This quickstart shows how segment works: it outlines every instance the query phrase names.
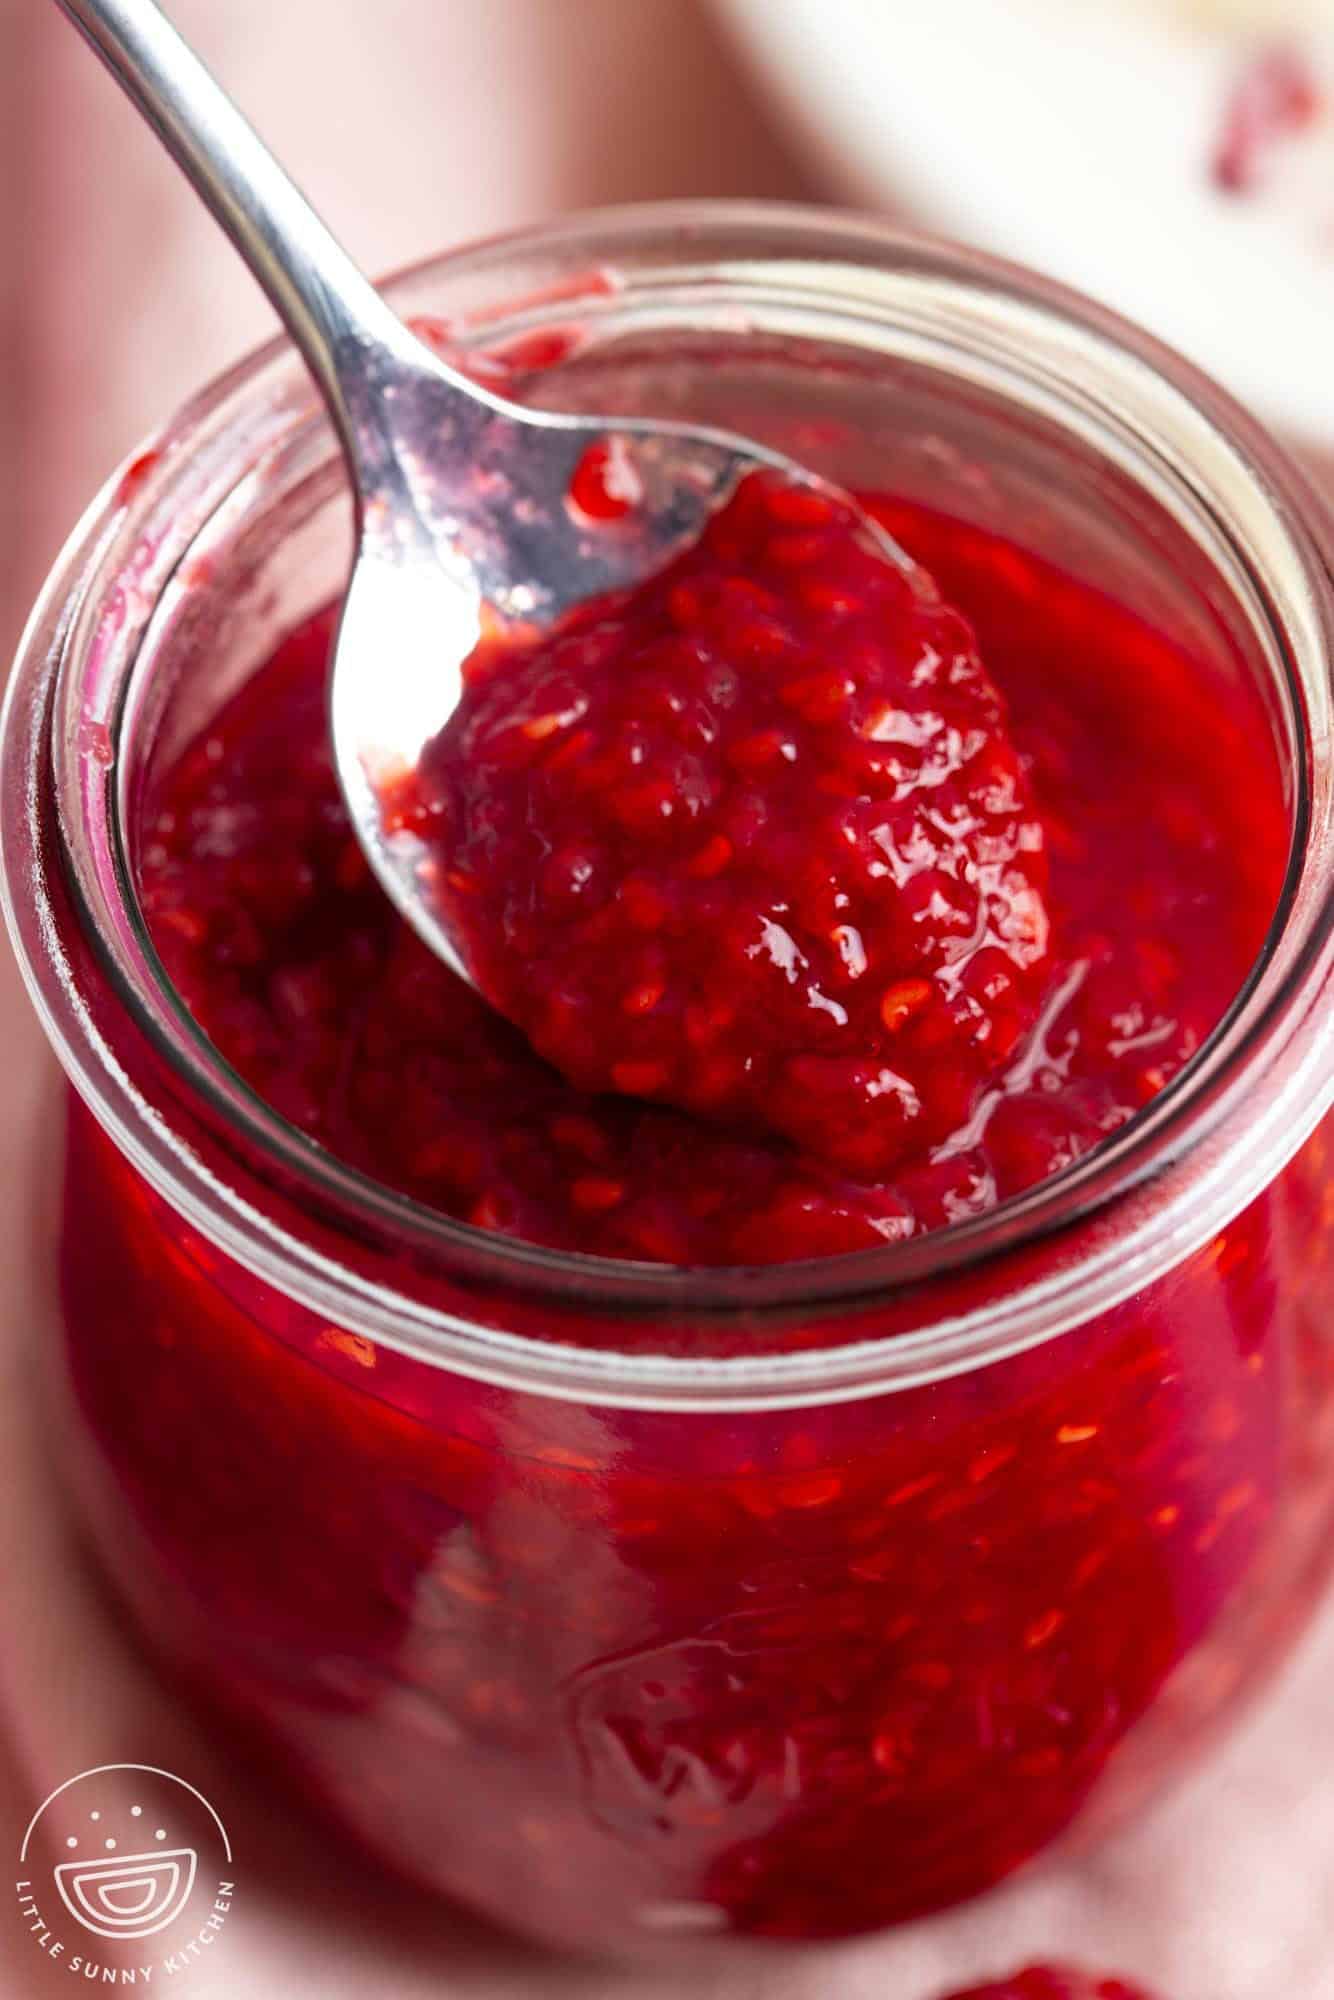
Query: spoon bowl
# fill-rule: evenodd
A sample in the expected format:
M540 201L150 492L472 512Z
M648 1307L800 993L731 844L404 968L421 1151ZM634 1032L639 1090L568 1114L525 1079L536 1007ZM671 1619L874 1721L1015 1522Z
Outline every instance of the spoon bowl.
M815 484L794 463L738 437L685 426L532 412L481 391L461 403L457 379L424 351L421 369L397 377L394 402L395 459L412 504L362 504L356 560L341 614L330 685L329 712L336 770L361 846L384 890L432 949L465 979L472 973L451 931L447 906L436 891L440 853L384 811L385 794L416 768L426 744L444 728L464 695L463 665L490 620L532 629L549 625L591 598L634 588L692 542L748 474L762 467ZM588 514L572 496L593 452L611 454L618 488L634 499L608 519Z
M602 593L632 589L692 541L750 471L771 469L798 483L823 484L801 466L744 438L678 424L531 411L479 386L434 353L402 323L336 241L153 0L59 0L62 6L157 133L251 268L311 369L342 442L356 502L357 551L338 630L329 702L335 767L357 837L382 887L435 953L467 980L472 976L433 887L441 862L414 833L385 823L385 789L414 770L426 743L446 725L464 693L463 665L482 633L484 616L540 627ZM594 448L614 455L617 488L632 504L591 512L578 504L579 473ZM909 558L869 519L865 528L896 565Z

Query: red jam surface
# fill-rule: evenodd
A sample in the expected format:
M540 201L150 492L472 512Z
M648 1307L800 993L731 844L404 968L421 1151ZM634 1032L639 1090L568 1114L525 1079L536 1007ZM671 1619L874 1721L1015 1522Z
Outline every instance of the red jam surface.
M1002 705L963 619L941 601L925 572L893 563L854 506L771 474L752 474L695 544L643 588L583 608L555 632L521 644L492 639L468 662L464 702L392 810L440 852L443 896L482 990L560 1072L580 1088L666 1102L740 1131L781 1136L858 1179L879 1181L957 1133L1033 1024L1045 987L1048 926L1044 835Z
M150 805L140 867L142 903L168 971L206 1032L260 1095L325 1145L376 1178L470 1222L566 1249L687 1264L764 1262L860 1250L979 1211L1071 1162L1163 1088L1219 1020L1262 942L1283 866L1286 820L1254 718L1163 637L1027 552L922 510L869 503L968 616L978 638L829 522L835 597L855 579L891 596L897 651L876 619L855 614L857 685L799 662L840 628L807 602L816 574L781 557L786 539L813 535L756 498L722 529L743 551L726 565L711 543L628 616L613 613L482 679L465 746L479 781L465 802L464 862L505 913L500 981L535 964L509 1003L564 1071L624 1091L598 1094L554 1069L416 941L367 874L339 801L323 724L330 614L296 631L163 779ZM760 599L730 588L752 555L761 565ZM648 1100L661 1092L710 1111L709 1122ZM532 759L541 759L543 828L532 821ZM674 623L675 593L688 593L695 628ZM835 690L854 719L824 715Z

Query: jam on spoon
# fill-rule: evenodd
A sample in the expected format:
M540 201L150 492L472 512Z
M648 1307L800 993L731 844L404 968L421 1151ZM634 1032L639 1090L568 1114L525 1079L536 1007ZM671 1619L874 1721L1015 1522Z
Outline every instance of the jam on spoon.
M1008 1060L1037 1017L1048 958L1044 833L995 688L965 623L919 569L890 565L854 504L772 473L753 473L687 550L645 585L584 606L550 632L484 642L466 665L463 702L387 807L394 827L411 826L440 856L439 888L480 989L575 1086L665 1102L743 1131L775 1134L861 1178L881 1177L964 1126L980 1089Z

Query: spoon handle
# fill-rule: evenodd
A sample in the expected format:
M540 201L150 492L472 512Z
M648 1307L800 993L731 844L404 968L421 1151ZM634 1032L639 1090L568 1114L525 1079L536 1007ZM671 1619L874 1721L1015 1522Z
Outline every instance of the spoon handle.
M251 269L307 362L352 459L364 474L383 469L387 439L378 388L394 363L422 367L423 349L336 240L154 0L58 0L60 4L164 143ZM461 396L474 403L480 399L470 383L435 360L435 374L453 379Z

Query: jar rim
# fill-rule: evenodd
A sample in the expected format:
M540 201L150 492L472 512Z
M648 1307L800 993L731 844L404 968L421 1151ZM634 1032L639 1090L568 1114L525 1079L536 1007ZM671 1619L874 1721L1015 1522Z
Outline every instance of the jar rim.
M1237 1213L1237 1096L1259 1068L1269 1077L1265 1143L1252 1143L1249 1178L1265 1186L1334 1094L1334 1065L1312 1019L1334 946L1334 881L1312 893L1312 866L1331 846L1329 792L1313 801L1307 770L1313 748L1298 758L1293 844L1279 905L1259 958L1224 1018L1185 1069L1137 1115L1067 1168L979 1216L877 1249L765 1267L676 1267L553 1250L445 1217L347 1167L245 1090L220 1105L209 1081L120 978L117 995L155 1046L229 1120L242 1108L244 1138L350 1211L434 1246L474 1279L621 1319L744 1317L757 1339L745 1358L581 1346L474 1324L362 1280L310 1246L297 1244L195 1166L99 1041L50 930L32 821L36 709L65 667L76 597L91 588L129 503L114 479L97 499L58 559L24 637L5 708L3 764L23 763L24 824L0 832L5 908L21 965L49 1035L80 1092L144 1176L211 1238L287 1292L337 1319L340 1308L388 1344L466 1372L555 1394L615 1403L747 1407L872 1393L972 1367L1048 1338L1126 1296ZM757 238L770 261L806 252L814 239L868 271L913 269L1050 324L1062 344L1111 358L1158 420L1157 452L1199 477L1193 455L1208 447L1251 542L1263 531L1270 564L1262 595L1280 624L1298 729L1303 687L1328 686L1334 627L1329 577L1307 524L1317 506L1302 476L1250 418L1184 361L1098 306L1010 264L836 211L762 203L686 202L587 212L416 263L385 282L390 297L472 262L502 267L533 249L622 240L627 257L638 239L736 236L720 280L737 284ZM929 1326L794 1352L764 1351L762 1326L814 1310L874 1308L944 1277L998 1265L1066 1232L1078 1253L1024 1281L1012 1277L1002 1313L993 1299ZM260 349L191 399L167 432L183 444L291 352L280 340ZM169 990L176 1030L212 1049ZM118 881L147 943L122 852ZM820 276L803 263L804 283L817 295ZM70 745L48 744L56 763Z

